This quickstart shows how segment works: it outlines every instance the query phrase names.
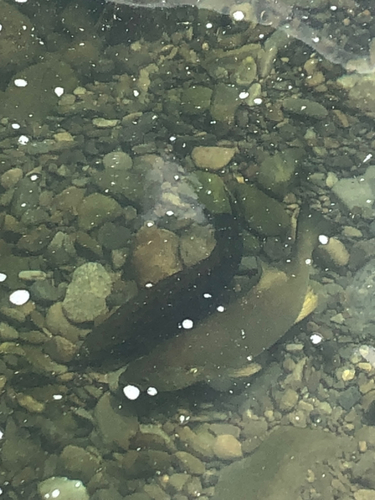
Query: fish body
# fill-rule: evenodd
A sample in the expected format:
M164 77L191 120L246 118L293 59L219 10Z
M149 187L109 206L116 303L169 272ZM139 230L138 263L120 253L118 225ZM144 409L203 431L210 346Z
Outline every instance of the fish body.
M123 305L88 334L79 352L76 362L81 366L92 365L101 365L105 362L113 364L119 361L122 365L128 360L148 353L154 346L178 332L178 325L187 318L197 321L208 313L234 276L242 257L242 239L239 234L240 229L237 217L227 213L213 215L211 219L215 230L216 245L210 256L197 264L160 281L150 288L143 288L136 297ZM204 293L208 294L210 298L203 298Z
M265 269L259 282L243 297L224 308L223 312L216 312L197 325L195 329L182 333L170 340L159 345L149 355L131 362L120 378L120 387L135 386L142 392L148 392L153 388L158 392L179 390L199 382L213 383L228 376L237 370L242 370L251 363L253 359L278 341L295 323L302 309L309 286L309 277L311 256L319 235L327 222L320 220L320 214L302 213L299 218L295 255L283 270L271 268Z

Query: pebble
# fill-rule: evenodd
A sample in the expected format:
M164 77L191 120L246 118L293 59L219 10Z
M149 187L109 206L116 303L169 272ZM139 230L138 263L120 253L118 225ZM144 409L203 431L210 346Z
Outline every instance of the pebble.
M50 498L54 498L58 491L58 500L73 500L89 500L89 496L85 487L82 482L76 479L69 479L66 477L52 477L45 480L38 485L38 492L40 496L40 500L44 500Z
M26 281L44 280L47 278L47 274L44 272L40 270L27 270L23 271L20 271L18 274L19 279Z
M343 231L342 229L342 234L347 237L352 238L361 238L363 235L363 233L358 229L352 226L344 226Z
M294 390L289 388L287 389L286 389L284 393L283 393L279 403L279 407L281 411L289 411L294 408L297 403L299 398L298 393Z
M233 435L229 434L224 434L217 437L215 441L213 446L213 450L217 458L224 460L231 460L242 457L242 449L241 444Z
M100 315L108 312L106 300L112 289L112 283L111 278L105 269L101 264L94 262L88 262L77 268L73 273L72 280L67 289L65 298L62 304L64 313L68 319L75 323L82 323L88 321L92 321Z
M234 156L236 152L236 148L217 147L215 146L211 147L199 146L194 148L191 154L193 160L197 167L201 169L205 169L213 171L217 171L223 169L231 161Z
M196 475L201 475L205 473L205 466L203 462L198 458L191 454L183 451L179 451L174 454L175 460L176 458L176 463L180 470L186 473Z
M329 239L328 244L324 245L319 245L318 249L319 255L323 258L326 265L328 268L332 264L336 266L343 267L347 265L349 261L350 255L345 246L341 241L333 237Z
M354 493L354 499L357 500L375 500L375 490L361 489Z
M303 116L309 116L314 118L321 119L327 117L328 113L327 109L324 106L317 102L309 99L306 99L290 97L283 100L283 106L284 110L289 112L295 114Z
M355 372L356 373L354 368L349 368L351 369L344 369L341 374L341 379L345 382L353 380L355 376Z
M94 118L92 121L93 125L98 128L113 128L119 124L120 122L120 120L114 119L115 120L110 120L102 118Z
M2 174L0 178L0 182L3 188L6 189L10 189L14 187L22 178L23 177L23 173L22 169L18 168L11 168Z
M31 413L40 413L44 412L45 408L45 405L34 398L32 396L24 394L17 394L16 398L19 405Z

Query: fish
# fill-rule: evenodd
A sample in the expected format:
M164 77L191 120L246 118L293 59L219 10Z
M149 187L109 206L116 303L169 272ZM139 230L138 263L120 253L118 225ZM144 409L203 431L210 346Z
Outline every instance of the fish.
M208 314L225 292L238 267L242 257L243 248L238 217L229 213L218 213L210 216L215 231L216 245L208 257L195 265L174 274L158 282L150 288L142 288L136 297L125 303L87 335L73 363L81 367L108 364L115 365L117 361L121 364L132 358L148 353L154 346L175 334L184 319L198 320Z
M194 329L181 333L158 346L146 356L130 362L119 378L119 388L128 399L135 399L135 395L147 394L151 395L180 390L200 382L204 382L213 385L223 379L253 372L251 365L256 357L279 341L301 316L306 296L309 296L309 277L311 266L312 253L318 242L318 236L332 229L331 223L320 214L303 208L298 218L297 233L293 255L283 269L263 265L263 272L258 283L244 296L222 308L196 325Z
M299 39L330 62L342 66L348 73L371 74L375 72L375 59L372 48L368 53L363 52L359 55L345 49L339 41L323 35L319 29L313 26L314 20L308 12L297 7L287 0L251 0L240 4L234 0L107 0L107 2L118 5L126 5L136 8L165 8L169 9L186 6L215 11L222 14L231 16L235 20L239 19L281 30L286 34L287 38ZM375 39L370 40L370 47L374 47Z

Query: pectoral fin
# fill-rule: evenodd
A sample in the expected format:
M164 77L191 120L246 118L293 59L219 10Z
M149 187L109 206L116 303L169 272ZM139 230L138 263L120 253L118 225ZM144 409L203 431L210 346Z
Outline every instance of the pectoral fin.
M302 308L296 320L295 319L295 324L299 322L305 318L314 311L318 304L318 297L314 292L311 287L309 287L306 294Z

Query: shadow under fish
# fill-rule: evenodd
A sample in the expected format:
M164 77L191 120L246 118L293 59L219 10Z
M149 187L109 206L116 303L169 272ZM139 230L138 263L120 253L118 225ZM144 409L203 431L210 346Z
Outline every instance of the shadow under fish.
M242 255L242 238L240 234L240 225L237 217L227 213L223 213L210 216L215 231L216 245L209 257L198 263L160 281L150 288L143 288L137 296L122 306L87 335L75 361L80 366L105 365L112 369L118 361L123 366L126 361L147 354L159 343L168 339L182 329L182 321L189 319L195 323L215 309L238 268Z
M216 312L204 320L193 330L182 333L157 347L147 356L131 362L119 378L119 387L128 399L135 399L142 393L153 395L166 391L176 391L200 382L205 382L211 385L229 378L251 375L259 369L252 363L255 358L274 344L298 321L314 309L316 302L312 301L307 311L304 310L305 299L308 294L312 252L318 242L318 235L331 230L332 223L323 218L320 214L302 210L298 220L298 227L294 255L284 269L265 268L259 282L243 297L225 307L223 312Z
M313 18L308 10L298 8L289 0L252 0L241 3L234 0L107 0L108 2L120 5L126 5L134 7L150 8L174 8L182 6L188 6L215 11L221 14L229 15L235 20L243 20L248 21L282 30L289 37L300 40L332 63L340 65L347 71L362 74L372 74L375 70L375 57L372 50L366 53L363 49L360 55L344 49L341 43L330 36L323 36L320 30L313 26ZM373 42L369 38L370 46Z

